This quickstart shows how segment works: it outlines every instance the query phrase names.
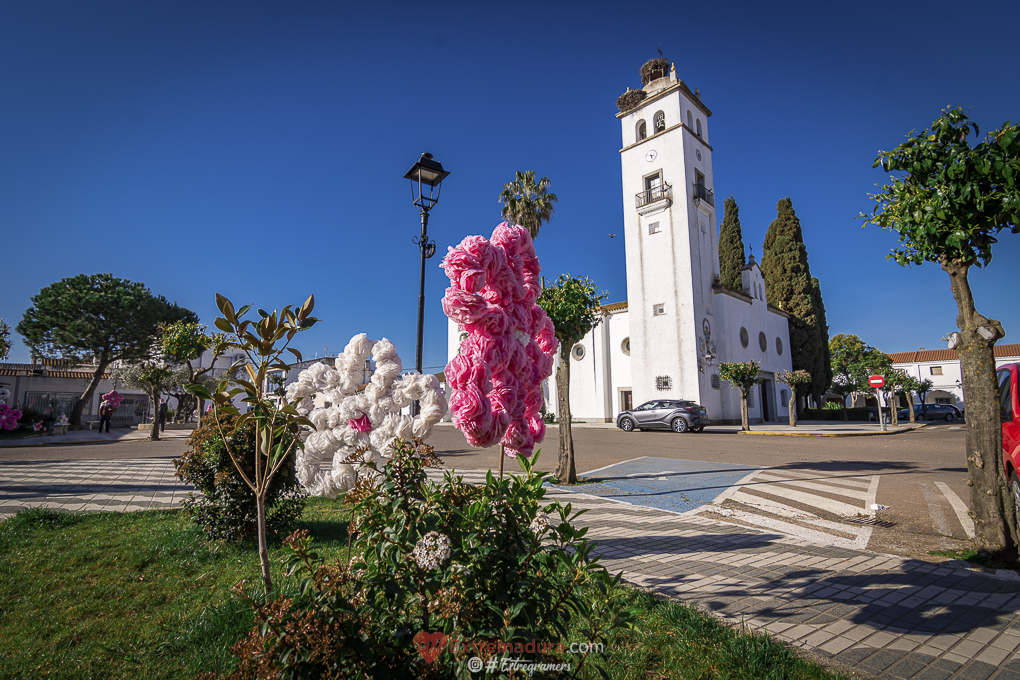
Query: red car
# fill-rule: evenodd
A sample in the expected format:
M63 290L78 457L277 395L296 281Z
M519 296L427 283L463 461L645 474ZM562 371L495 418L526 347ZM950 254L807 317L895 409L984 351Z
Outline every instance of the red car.
M1003 446L1003 465L1007 475L1010 492L1014 500L1014 508L1018 521L1020 521L1020 464L1020 403L1018 403L1018 378L1020 378L1020 364L1006 364L997 369L997 380L999 387L999 396Z

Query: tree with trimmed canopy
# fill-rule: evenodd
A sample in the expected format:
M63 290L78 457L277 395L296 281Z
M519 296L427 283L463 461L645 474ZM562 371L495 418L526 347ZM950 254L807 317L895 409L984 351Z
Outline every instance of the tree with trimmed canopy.
M797 423L796 403L798 387L805 386L809 386L812 382L811 374L804 370L798 370L794 371L784 370L777 375L777 380L790 388L790 395L788 407L789 413L789 422L791 427L795 427Z
M553 322L556 337L560 344L560 362L556 370L559 428L559 455L556 476L560 484L576 484L577 480L571 429L571 415L569 399L570 359L574 346L602 321L601 304L609 293L599 291L596 284L587 277L582 278L562 273L551 286L544 288L538 302Z
M875 203L872 214L862 214L865 222L897 233L900 242L888 257L902 266L936 263L947 273L958 312L953 344L959 355L968 413L966 454L971 492L971 512L975 521L975 546L979 552L1015 558L1020 538L1017 534L1017 508L1007 486L1014 488L1020 497L1020 483L1014 471L1008 479L1001 463L1002 447L993 346L1005 335L1001 323L978 312L968 278L971 266L986 267L992 260L992 248L1001 232L1020 233L1020 126L1008 121L973 147L968 137L980 134L977 126L959 107L948 107L925 131L909 133L906 141L890 151L880 151L873 165L894 176L871 197Z
M720 376L740 392L741 400L741 425L743 431L750 431L748 412L748 396L752 387L763 382L764 378L760 374L760 366L759 362L753 360L746 362L725 362L720 364L719 369Z

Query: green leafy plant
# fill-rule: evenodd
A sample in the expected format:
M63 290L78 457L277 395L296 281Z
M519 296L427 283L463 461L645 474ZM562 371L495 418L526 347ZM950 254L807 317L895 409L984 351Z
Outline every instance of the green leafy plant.
M760 374L760 365L756 360L745 362L724 362L720 364L719 369L720 376L740 392L741 400L741 425L743 431L750 431L748 415L747 398L751 388L755 385L763 383L763 379Z
M255 476L254 464L255 428L251 421L237 426L238 417L227 413L219 413L205 418L189 439L190 450L174 461L177 476L183 481L196 487L201 494L191 494L181 502L194 522L203 527L210 538L237 541L257 538L258 516L256 499L228 453L221 433L225 433L233 448L238 452L244 475L250 478ZM291 529L304 510L304 494L296 477L293 466L285 466L270 480L265 499L267 532L280 537Z
M310 315L314 305L314 296L310 296L301 306L292 309L290 305L270 313L258 308L259 321L247 320L243 318L253 305L246 305L236 311L229 299L217 293L217 305L223 316L216 319L215 326L227 335L227 339L217 345L214 351L219 354L231 348L240 349L248 360L235 362L234 367L243 366L249 379L236 379L239 387L228 389L229 379L222 380L214 393L201 384L189 384L186 391L201 399L211 400L224 447L238 472L255 497L260 561L265 589L269 593L273 589L266 539L266 501L273 479L301 443L298 435L301 425L314 429L314 425L297 411L296 402L278 401L266 398L267 372L290 368L279 357L288 350L298 361L302 361L301 352L288 346L297 333L311 328L318 320ZM235 426L240 427L250 423L254 430L254 446L243 450L235 446L223 429L218 417L220 412L237 417ZM232 400L240 394L249 410L242 415Z
M175 372L181 374L181 380L173 380L171 395L178 400L178 422L186 422L197 411L201 410L201 402L183 389L185 385L199 383L211 389L220 381L214 382L210 375L221 353L214 353L207 367L195 367L194 363L208 349L222 346L226 338L223 333L208 333L205 325L189 321L180 321L160 326L159 347L164 357L176 364L178 368Z
M500 479L489 473L484 487L467 485L448 471L440 484L429 481L424 471L430 456L401 441L375 484L363 485L351 493L353 505L352 540L347 558L327 563L318 557L308 536L300 531L288 539L286 598L273 598L252 587L239 587L238 596L256 611L256 628L232 650L241 659L236 677L366 677L471 678L466 661L475 655L485 660L501 654L497 645L537 645L513 656L554 661L571 623L577 623L590 642L603 641L611 631L632 627L633 612L623 606L619 594L620 576L611 577L592 555L584 530L570 524L582 512L544 499L547 474L533 471L533 461L519 457L523 475ZM443 642L432 659L419 650L425 639ZM588 659L572 657L576 667Z

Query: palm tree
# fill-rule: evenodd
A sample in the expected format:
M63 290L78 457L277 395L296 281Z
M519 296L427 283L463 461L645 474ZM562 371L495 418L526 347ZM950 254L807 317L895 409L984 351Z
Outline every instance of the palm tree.
M513 183L505 184L499 200L503 205L501 217L508 222L522 226L528 229L533 239L537 237L542 224L549 222L554 211L553 205L558 200L555 194L547 192L551 181L545 176L536 183L535 171L517 171Z

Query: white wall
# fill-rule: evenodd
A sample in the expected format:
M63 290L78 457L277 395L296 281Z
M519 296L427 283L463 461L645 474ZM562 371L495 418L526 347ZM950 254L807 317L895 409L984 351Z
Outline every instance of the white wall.
M938 397L952 397L954 406L965 407L965 396L962 389L962 372L959 359L954 360L893 363L893 367L919 380L929 379L933 384L933 390L926 395L925 399L926 403L937 403ZM996 357L995 362L997 368L1003 365L1020 361L1020 357L1013 356ZM939 367L943 370L941 375L933 375L931 369L935 367ZM917 395L912 395L912 403L921 403Z
M625 309L603 314L603 321L576 345L584 348L584 356L580 360L571 355L570 374L570 406L573 419L588 422L613 422L620 409L620 392L624 389L631 389L630 379L631 371L630 357L624 354L623 343L629 339L629 316ZM558 354L554 363L553 374L549 381L548 410L559 415L556 374L560 361Z
M762 374L772 382L769 386L771 420L780 420L788 417L788 399L782 399L782 391L789 389L775 378L782 370L792 370L788 317L784 313L768 307L767 300L757 292L765 290L759 267L755 265L744 272L746 294L742 295L717 288L716 304L719 334L712 333L719 347L713 372L718 374L718 364L724 362L744 362L754 360L760 362ZM729 422L738 422L740 418L740 392L721 379L722 420ZM762 417L760 390L755 395L753 408L749 405L749 418L759 421ZM745 349L741 343L741 328L747 331L748 345ZM761 349L759 336L764 332L766 349Z

